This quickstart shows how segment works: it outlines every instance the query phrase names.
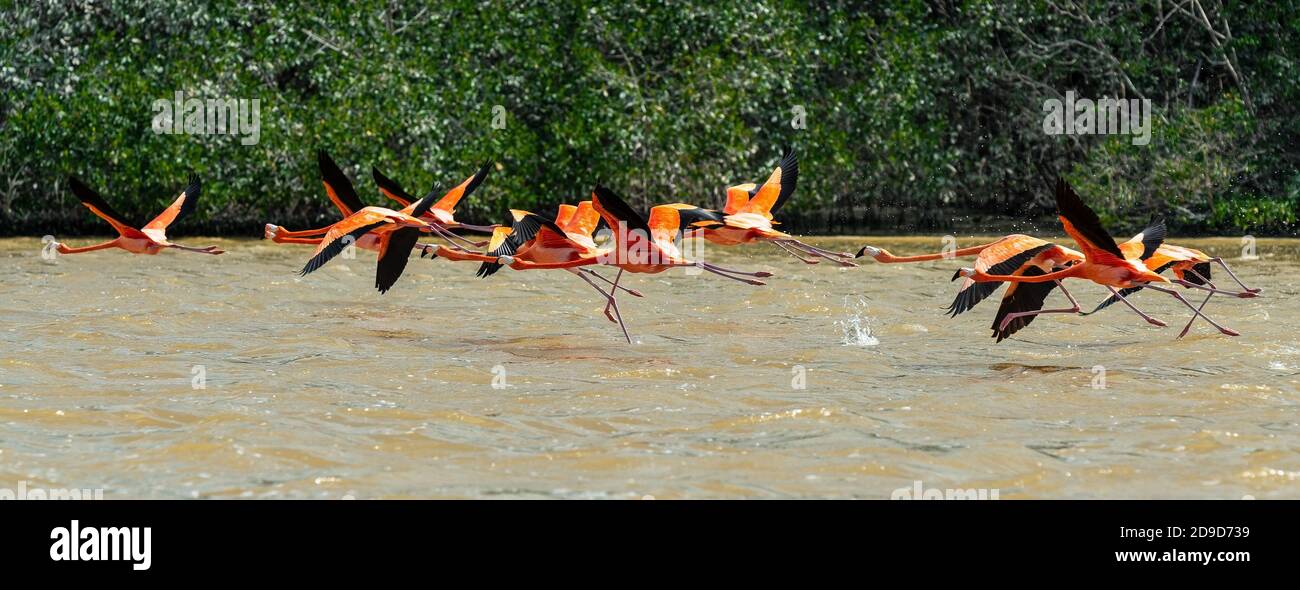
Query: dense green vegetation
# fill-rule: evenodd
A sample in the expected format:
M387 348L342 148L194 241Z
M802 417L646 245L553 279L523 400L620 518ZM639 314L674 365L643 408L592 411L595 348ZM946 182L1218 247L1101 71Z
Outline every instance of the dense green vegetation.
M185 232L255 233L265 220L300 226L334 218L315 171L315 149L328 149L355 179L364 199L380 202L368 172L374 164L416 192L465 178L484 159L498 162L497 172L459 215L468 220L497 221L507 206L538 209L583 197L598 180L645 204L682 200L717 205L727 184L762 178L787 144L801 150L803 175L785 227L807 232L968 230L1050 220L1051 198L1044 181L1059 172L1073 181L1117 231L1135 228L1154 215L1166 215L1178 233L1294 233L1300 193L1300 66L1300 11L1294 2L1246 3L1197 0L1116 3L1052 1L982 2L712 2L662 7L659 3L529 2L352 3L215 1L178 4L151 1L63 2L0 0L0 233L66 233L107 229L76 204L63 178L78 174L128 214L142 219L172 198L192 168L206 180L202 204ZM1043 128L1043 102L1071 90L1081 97L1149 98L1154 114L1150 145L1133 145L1129 136L1047 135ZM193 96L260 100L259 143L245 146L233 136L155 134L151 104L181 91ZM806 128L791 125L802 109Z

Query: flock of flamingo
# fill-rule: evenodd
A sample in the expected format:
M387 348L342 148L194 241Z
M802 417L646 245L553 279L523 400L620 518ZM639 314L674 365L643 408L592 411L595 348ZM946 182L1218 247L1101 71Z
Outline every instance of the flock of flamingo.
M417 200L376 168L371 173L381 194L400 205L400 209L364 205L351 181L325 151L317 155L326 194L343 218L327 227L295 231L266 223L263 236L277 243L316 245L315 252L299 273L304 276L322 267L351 245L378 253L375 287L383 294L401 277L412 252L458 262L478 262L477 276L489 277L505 266L515 270L563 270L573 274L601 293L605 301L604 316L619 326L628 344L632 341L617 305L619 292L642 298L642 293L621 284L624 273L659 273L677 267L692 267L751 285L762 285L769 272L744 272L685 257L679 247L680 240L700 238L723 247L768 241L808 265L828 261L843 267L856 267L854 259L868 256L881 263L903 263L976 256L974 267L958 269L952 279L964 279L948 311L954 318L993 294L1002 283L1009 283L991 327L998 343L1030 324L1037 315L1057 313L1089 315L1119 301L1149 323L1163 327L1167 324L1139 310L1128 298L1143 288L1169 294L1192 310L1192 316L1178 337L1185 336L1199 316L1230 337L1238 335L1201 312L1215 293L1248 299L1261 291L1247 287L1221 259L1193 249L1166 244L1164 222L1155 222L1128 241L1117 243L1067 183L1058 179L1054 193L1063 228L1083 252L1027 235L1013 234L983 245L924 255L896 256L882 248L863 246L856 255L814 247L774 228L774 216L793 196L799 175L797 155L788 150L765 182L729 186L721 211L680 203L653 206L645 216L608 188L596 185L589 200L559 206L554 220L524 210L511 210L504 224L471 226L454 219L455 206L483 183L491 167L487 165L440 197L436 188ZM169 241L165 230L194 210L202 185L193 178L169 207L140 229L114 210L99 194L75 178L69 178L73 194L96 215L108 222L120 235L109 242L74 249L55 242L59 253L72 254L116 247L137 254L156 254L166 248L216 255L224 253L219 247L193 248ZM1064 279L1085 279L1108 288L1112 296L1087 313L1065 287ZM1220 265L1241 291L1220 290L1211 280L1211 263ZM1197 307L1167 283L1208 292ZM1047 296L1058 287L1071 306L1044 310ZM612 230L610 239L598 246L595 235L602 221ZM608 266L618 269L612 280L590 266ZM475 241L457 233L489 234L488 240ZM1160 274L1172 270L1174 281Z

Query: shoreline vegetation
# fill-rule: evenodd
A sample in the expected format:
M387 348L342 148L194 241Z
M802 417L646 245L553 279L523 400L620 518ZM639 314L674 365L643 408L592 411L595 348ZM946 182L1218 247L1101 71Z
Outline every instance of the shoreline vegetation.
M77 236L103 230L67 189L67 176L79 176L128 217L142 218L174 199L191 171L205 181L197 212L177 229L178 235L256 236L267 221L293 228L317 227L338 220L320 185L314 154L321 148L334 155L368 204L383 204L369 176L372 164L416 193L460 180L485 160L498 163L482 189L456 212L459 219L500 223L509 207L552 212L556 203L583 200L596 181L618 189L639 206L678 201L718 207L726 186L761 179L789 145L801 154L800 185L778 228L795 234L1025 232L1056 227L1048 181L1062 174L1115 232L1133 233L1154 217L1167 218L1171 236L1225 235L1296 236L1300 194L1300 2L1238 3L1204 0L1189 3L947 2L806 5L786 2L704 3L663 7L646 4L451 1L431 7L367 0L345 6L222 0L177 4L127 0L111 4L10 2L0 14L0 234ZM1082 109L1121 102L1149 115L1137 135L1101 132ZM225 134L179 122L191 98L234 107Z

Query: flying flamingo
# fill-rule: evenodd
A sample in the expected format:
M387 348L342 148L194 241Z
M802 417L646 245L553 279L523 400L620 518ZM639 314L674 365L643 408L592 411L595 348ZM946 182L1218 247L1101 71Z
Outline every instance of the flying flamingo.
M615 228L612 247L591 250L569 238L562 229L538 216L524 212L512 212L512 228L497 228L489 245L494 250L487 254L457 252L440 245L435 254L455 260L475 260L508 266L515 270L550 269L570 269L597 264L619 267L618 271L607 292L585 276L587 282L602 292L607 298L605 313L608 318L611 310L623 330L626 342L632 343L617 306L616 292L627 289L619 284L624 272L641 273L659 273L675 267L693 267L735 280L754 285L765 284L755 279L772 276L766 272L746 272L728 269L700 261L689 261L682 257L673 240L681 231L681 219L679 206L663 205L652 208L649 221L612 191L598 185L593 192L592 206L611 228Z
M607 255L610 248L598 248L591 236L601 219L589 200L576 205L560 204L555 221L551 222L536 214L520 210L511 210L508 224L496 227L489 243L490 253L482 254L438 246L432 256L458 261L478 261L482 263L476 274L481 277L491 276L505 264L516 270L546 269L562 269L574 274L603 295L607 302L604 313L611 322L618 323L627 341L632 342L613 293L620 290L641 298L641 292L618 285L584 265L597 264L600 257ZM589 277L594 277L610 285L608 292Z
M197 176L191 176L189 183L171 205L142 228L138 229L117 212L96 192L74 177L68 177L72 192L92 213L108 222L120 235L115 239L96 245L74 248L55 242L56 251L63 254L74 254L115 247L136 254L154 255L165 248L174 248L186 251L217 255L225 252L216 246L197 248L185 246L171 242L166 235L167 228L193 211L201 190L201 184Z
M427 196L398 211L374 206L364 207L328 228L312 257L302 269L299 276L304 276L316 270L335 257L349 245L372 233L378 240L378 257L375 287L382 293L386 293L403 273L411 251L417 243L421 231L435 232L432 224L420 218L434 203L437 191L431 191Z
M448 191L422 218L436 226L435 233L452 243L456 241L474 248L482 248L486 243L469 241L449 231L459 229L481 233L491 233L495 226L481 226L462 223L454 219L454 210L459 201L473 193L482 183L491 169L491 162L485 162L476 173ZM415 200L397 182L386 176L376 168L372 167L372 176L383 195L405 207Z
M773 214L788 202L796 188L799 174L797 154L792 149L787 151L765 183L758 185L749 183L728 187L724 210L718 211L679 203L671 205L681 212L682 228L687 238L702 237L708 241L719 245L728 246L764 241L774 244L805 263L816 264L821 261L804 257L812 256L828 260L845 267L857 266L848 254L821 249L799 241L789 234L774 229Z
M869 256L882 264L909 263L978 255L975 267L991 274L1011 274L1026 264L1048 271L1084 260L1082 253L1021 234L1012 234L988 243L952 251L909 256L896 256L885 249L868 245L858 250L857 257ZM1155 223L1131 240L1118 244L1127 259L1140 259L1148 269L1158 273L1173 268L1177 278L1214 287L1208 279L1210 274L1209 263L1215 259L1195 249L1153 241L1157 234L1162 240L1165 232L1161 223ZM968 310L995 291L1001 282L975 282L967 277L948 311L953 317ZM1023 289L1015 299L1017 308L1009 311L1031 311L1030 290ZM1007 332L999 330L1001 312L993 327L1003 339L1029 323L1012 321ZM1052 249L1045 257L1031 261L1025 252L1048 244ZM1113 294L1090 312L1078 312L1082 315L1090 315L1120 300ZM1197 317L1194 313L1180 336L1184 336ZM1048 286L1040 293L1044 298L1054 287L1054 283L1044 283ZM1236 280L1236 276L1220 258L1216 260ZM1119 290L1120 295L1127 296L1141 288ZM1154 252L1148 253L1147 243L1159 244ZM1249 289L1238 280L1244 291L1259 293L1259 289ZM1201 311L1213 293L1207 293L1207 299L1198 306ZM1158 320L1152 324L1160 326L1166 325ZM1052 260L1056 261L1054 265L1042 264ZM1004 301L1011 295L1010 290L1004 297Z
M321 173L321 182L325 187L325 193L344 218L366 207L351 182L326 151L318 151L316 157ZM263 236L277 243L318 244L329 227L318 227L312 230L290 231L273 224L266 224ZM455 207L456 202L473 192L487 175L487 165L479 172L447 193L434 207ZM372 170L382 193L406 207L414 200L399 186L376 170ZM456 240L474 247L481 247L482 243L470 242L440 227L435 227L434 233L450 242ZM378 252L378 237L362 237L356 239L356 247ZM429 252L428 244L416 243L417 250ZM427 221L438 221L431 212L424 215ZM456 224L454 226L473 230L479 227ZM446 219L450 221L450 213L446 213Z
M327 196L345 218L365 207L351 181L330 156L323 150L318 150L318 164L324 188ZM290 231L274 224L267 223L264 229L264 237L278 243L285 243L319 245L329 227L298 231ZM380 248L379 236L367 234L356 239L355 244L357 248L378 252ZM428 245L416 243L415 248L423 250Z
M1064 229L1082 248L1085 257L1083 261L1052 272L1027 272L1016 275L995 275L976 268L962 268L957 273L978 282L1003 281L1019 283L1037 283L1058 282L1065 278L1083 278L1105 286L1125 304L1151 323L1158 321L1139 310L1121 294L1116 289L1141 286L1169 294L1191 309L1195 314L1213 325L1226 335L1236 336L1238 333L1215 322L1195 307L1176 291L1158 285L1158 283L1175 283L1186 287L1243 297L1256 295L1249 292L1238 294L1180 280L1171 281L1147 268L1136 259L1129 259L1105 230L1094 212L1084 204L1063 179L1058 179L1056 190L1057 206ZM1077 313L1082 310L1071 297L1072 309L1037 310L1008 313L998 326L1004 331L1011 323L1019 318L1047 313ZM1154 252L1160 243L1144 245L1144 253Z
M1200 250L1167 244L1162 244L1153 255L1142 260L1146 267L1156 273L1161 273L1170 269L1178 279L1199 285L1207 285L1214 288L1214 284L1210 279L1212 262L1217 262L1241 288L1246 293L1260 293L1261 289L1247 287L1234 273L1221 258L1210 256ZM1081 316L1093 314L1111 305L1119 300L1117 296L1113 295L1089 312L1081 312ZM1194 314L1180 333L1180 338L1186 335L1197 318ZM1141 286L1120 290L1119 294L1126 297L1140 290ZM1210 292L1197 308L1202 310L1215 293ZM1121 244L1122 251L1126 244Z

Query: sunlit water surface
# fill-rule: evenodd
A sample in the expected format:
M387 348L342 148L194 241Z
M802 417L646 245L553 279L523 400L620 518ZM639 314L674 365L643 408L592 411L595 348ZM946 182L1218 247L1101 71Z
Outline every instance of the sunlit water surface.
M1005 498L1300 498L1300 329L1294 297L1300 285L1300 241L1260 240L1257 261L1242 260L1238 239L1179 241L1226 257L1246 282L1266 289L1259 299L1215 299L1205 310L1243 335L1229 339L1199 322L1188 338L1174 339L1189 312L1167 296L1144 292L1133 299L1172 327L1151 328L1119 305L1093 317L1044 316L1013 339L997 344L988 336L996 299L952 320L943 313L955 290L953 261L847 269L804 265L770 246L708 250L716 264L777 273L764 288L680 271L628 279L646 298L620 298L635 344L626 346L593 290L568 273L504 271L488 280L476 279L471 266L414 258L401 282L385 296L373 290L374 256L366 251L299 280L309 249L265 242L187 239L189 245L221 244L230 253L217 257L170 251L150 258L113 250L43 260L37 239L0 240L0 486L103 488L107 498L720 498L886 498L901 487L995 489ZM818 240L844 250L869 242L902 254L938 250L938 237ZM1071 290L1087 305L1103 298L1102 288L1082 283Z

